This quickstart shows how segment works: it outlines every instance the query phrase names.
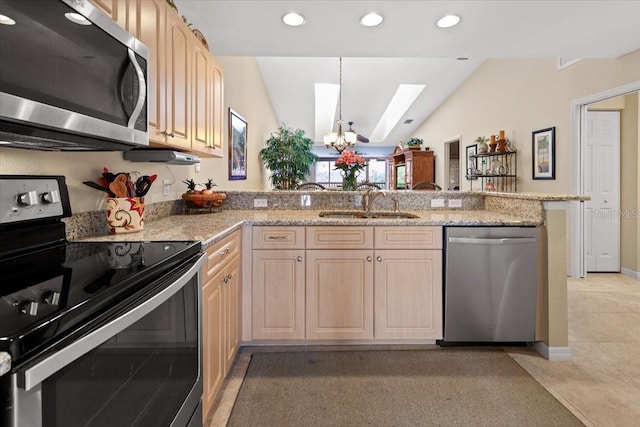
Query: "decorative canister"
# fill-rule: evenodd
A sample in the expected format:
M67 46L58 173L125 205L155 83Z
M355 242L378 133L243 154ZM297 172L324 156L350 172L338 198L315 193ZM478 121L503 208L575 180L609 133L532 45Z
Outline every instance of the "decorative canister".
M143 219L145 206L143 197L128 197L124 198L106 198L107 208L106 213L109 232L114 234L135 232L142 230L144 224Z

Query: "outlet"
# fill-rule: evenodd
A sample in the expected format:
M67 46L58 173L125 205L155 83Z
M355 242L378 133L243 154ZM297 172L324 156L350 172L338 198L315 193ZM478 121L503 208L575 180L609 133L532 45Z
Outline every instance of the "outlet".
M450 199L448 203L448 206L451 208L462 208L462 200L460 199Z
M195 172L198 173L200 172L201 164L199 163L195 163Z
M310 207L311 205L311 195L301 195L301 207Z
M164 180L163 183L163 196L168 196L170 192L170 185L171 185L169 180Z
M444 203L445 201L445 200L441 198L431 199L431 207L434 208L442 208L446 205Z
M266 199L254 199L254 208L267 208L268 206L268 200Z

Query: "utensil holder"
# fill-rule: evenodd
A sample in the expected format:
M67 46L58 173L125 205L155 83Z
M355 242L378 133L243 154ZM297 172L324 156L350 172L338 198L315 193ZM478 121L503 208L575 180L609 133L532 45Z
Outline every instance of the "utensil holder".
M143 197L128 197L124 198L106 198L106 212L108 228L110 233L115 234L136 232L143 230L144 222L143 218L145 206Z

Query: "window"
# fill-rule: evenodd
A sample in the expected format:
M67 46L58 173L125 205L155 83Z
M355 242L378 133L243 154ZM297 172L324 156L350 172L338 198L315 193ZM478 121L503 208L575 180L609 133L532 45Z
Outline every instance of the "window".
M315 165L315 178L312 180L329 188L340 188L342 184L342 178L340 169L336 170L334 164L336 158L320 158ZM387 168L388 162L386 158L366 158L367 164L364 169L358 177L358 183L366 181L377 184L383 188L387 188Z

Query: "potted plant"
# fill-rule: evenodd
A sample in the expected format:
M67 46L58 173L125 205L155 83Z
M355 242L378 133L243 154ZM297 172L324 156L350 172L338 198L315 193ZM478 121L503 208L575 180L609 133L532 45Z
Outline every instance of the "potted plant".
M311 166L318 158L312 151L313 141L309 138L305 136L305 132L300 129L293 130L283 124L266 142L265 146L260 152L262 161L271 173L270 178L272 185L275 189L295 189L298 184L303 181L305 176L309 171Z
M473 141L477 143L478 153L483 154L487 153L488 151L488 147L487 143L488 139L483 136L479 136Z
M423 138L411 137L405 142L405 146L411 149L420 149L424 142Z

